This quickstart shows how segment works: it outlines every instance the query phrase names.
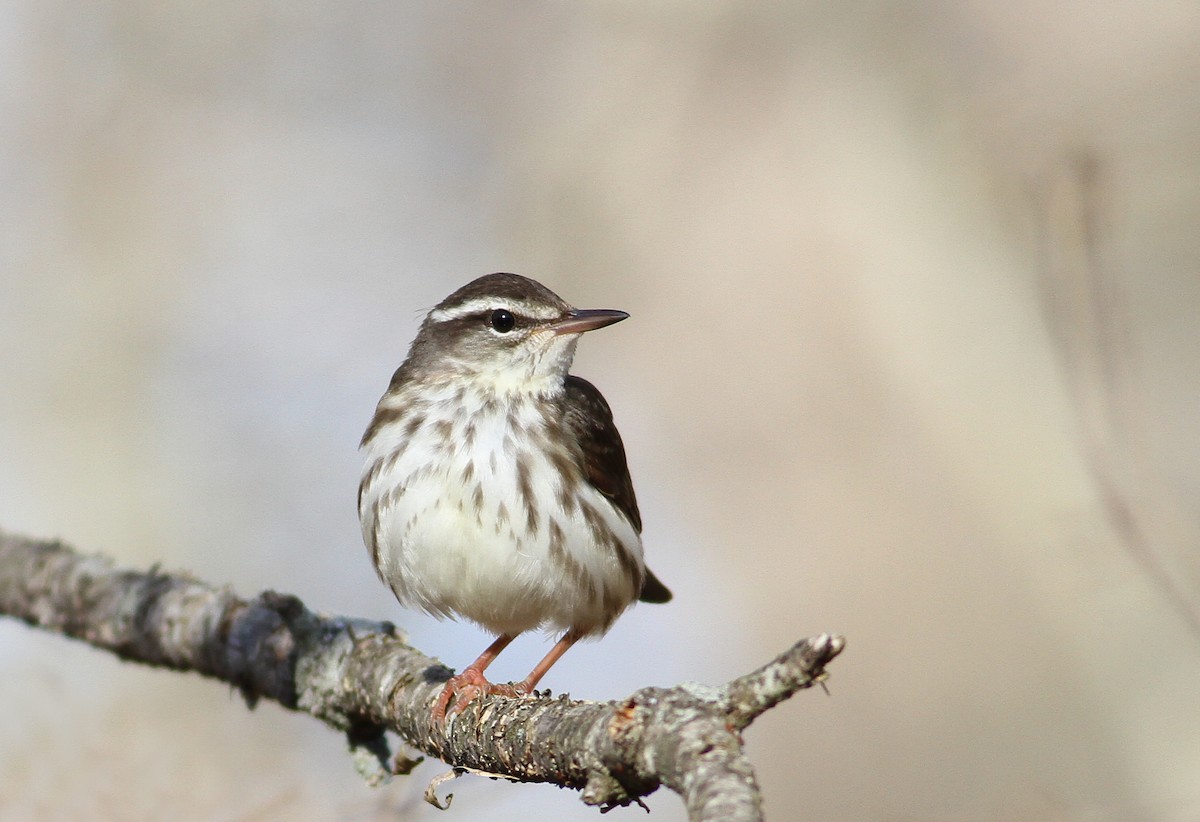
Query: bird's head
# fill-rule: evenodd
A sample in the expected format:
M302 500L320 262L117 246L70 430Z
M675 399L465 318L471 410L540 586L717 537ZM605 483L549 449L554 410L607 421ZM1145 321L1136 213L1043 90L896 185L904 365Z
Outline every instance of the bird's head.
M426 375L467 376L503 394L522 393L547 394L559 391L571 365L579 334L627 319L627 313L608 309L575 309L537 281L508 272L485 275L460 288L431 310L424 321L409 353L409 365Z

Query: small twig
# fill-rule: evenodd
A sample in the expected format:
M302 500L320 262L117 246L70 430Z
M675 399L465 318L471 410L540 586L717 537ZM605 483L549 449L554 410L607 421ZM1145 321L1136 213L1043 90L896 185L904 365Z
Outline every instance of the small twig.
M817 684L824 686L827 675L823 668L826 663L841 653L845 644L844 637L824 635L819 637L798 642L790 649L756 671L733 680L722 690L730 721L739 729L744 729L758 716L801 690Z

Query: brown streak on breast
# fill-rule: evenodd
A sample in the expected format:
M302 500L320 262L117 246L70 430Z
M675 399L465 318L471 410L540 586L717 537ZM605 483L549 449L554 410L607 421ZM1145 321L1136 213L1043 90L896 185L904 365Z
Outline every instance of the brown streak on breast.
M531 472L528 462L528 454L519 454L516 460L518 490L526 513L526 525L530 535L535 536L538 532L539 520L531 482Z
M564 514L570 515L576 506L581 474L568 455L561 449L553 448L549 450L551 464L558 476L557 501Z
M595 544L599 547L608 549L619 564L630 589L631 596L636 596L644 581L644 570L642 566L630 552L614 531L608 527L600 514L591 504L583 503L580 507L585 521L588 525Z
M471 502L474 514L478 523L482 525L482 519L484 495L482 484L477 482L474 486L472 494Z
M371 441L380 429L402 418L407 411L403 406L385 405L381 402L377 408L360 442L360 447Z
M421 414L414 414L410 420L404 425L404 435L406 439L411 439L420 428L424 421L424 416Z
M584 592L589 601L594 603L597 599L599 594L595 579L565 550L565 534L555 519L551 516L549 524L549 547L552 560L561 565L564 571L580 591Z

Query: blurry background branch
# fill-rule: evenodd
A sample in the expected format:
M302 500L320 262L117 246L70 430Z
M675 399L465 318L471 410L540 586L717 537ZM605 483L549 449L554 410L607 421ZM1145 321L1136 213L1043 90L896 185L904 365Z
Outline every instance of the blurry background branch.
M59 542L33 540L0 532L0 613L76 638L132 661L214 677L237 687L251 706L261 697L312 715L347 735L358 770L374 785L411 767L409 759L391 759L384 731L393 731L414 747L463 770L582 789L584 802L604 808L635 803L662 784L681 794L692 820L761 820L761 798L753 770L743 751L740 731L773 705L824 679L824 666L842 650L843 639L826 635L802 641L764 667L718 688L688 684L669 689L643 688L619 703L582 702L546 695L520 700L482 699L440 728L430 722L431 703L450 671L405 643L390 624L315 615L295 597L267 591L251 601L186 576L124 570L102 557L81 555ZM432 784L426 796L436 804Z
M1048 330L1052 333L1063 379L1071 397L1080 452L1095 485L1109 525L1120 544L1196 637L1200 637L1200 612L1196 605L1197 579L1192 565L1176 558L1189 556L1187 543L1174 545L1161 523L1185 520L1191 515L1176 486L1165 480L1151 458L1153 448L1144 432L1154 430L1145 406L1148 393L1141 383L1131 333L1128 299L1112 256L1110 171L1092 151L1080 150L1068 154L1046 178L1038 194L1041 216L1038 243L1041 300Z

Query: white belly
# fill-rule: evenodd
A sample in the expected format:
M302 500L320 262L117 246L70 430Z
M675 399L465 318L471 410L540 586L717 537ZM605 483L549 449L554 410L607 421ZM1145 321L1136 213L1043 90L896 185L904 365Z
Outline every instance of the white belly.
M451 420L450 448L421 448L423 442L436 446L440 440L431 436L438 420L428 420L407 442L399 458L386 462L400 440L379 438L367 446L367 475L382 458L384 467L365 487L359 510L367 543L377 545L378 572L403 604L440 616L464 617L496 633L514 634L541 626L601 633L639 594L643 565L640 537L628 520L586 481L575 484L569 505L563 506L560 473L538 447L523 450L517 442L538 442L545 429L530 407L519 407L514 419L525 436L514 438L508 413L460 415ZM519 492L520 470L524 470L531 506ZM469 420L474 426L473 436L466 435Z

